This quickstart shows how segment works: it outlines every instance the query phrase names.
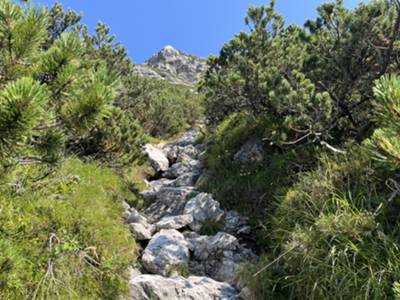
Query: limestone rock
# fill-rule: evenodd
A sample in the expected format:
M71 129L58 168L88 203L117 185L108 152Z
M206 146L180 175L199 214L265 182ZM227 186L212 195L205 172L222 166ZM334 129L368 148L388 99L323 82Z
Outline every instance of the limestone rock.
M156 172L162 172L166 171L169 167L169 162L167 158L163 152L160 149L153 145L149 144L146 144L144 148L145 153L149 159L150 162L152 166Z
M166 278L158 275L141 275L132 279L129 284L131 297L128 300L211 300L240 300L238 292L230 284L218 282L209 278L203 277L190 276L189 278L177 277Z
M232 210L225 212L225 216L224 225L223 231L234 235L238 234L242 235L246 235L250 234L252 228L248 226L248 220L242 216L236 211Z
M139 195L147 202L151 202L155 200L157 196L157 193L152 190L147 190L139 192Z
M192 145L196 144L197 140L201 137L201 132L197 129L192 129L188 131L175 143L178 145L182 147L189 146L187 145Z
M144 251L142 258L142 263L144 267L148 272L165 276L168 276L172 274L177 270L187 267L189 260L189 251L188 244L182 234L175 230L162 230L152 238Z
M161 179L153 181L152 180L149 184L151 191L156 192L157 192L162 188L168 186L170 186L173 182L174 181L169 179L163 178L161 178Z
M151 227L144 224L138 223L133 223L129 224L131 230L134 235L136 240L139 241L144 241L149 240L152 238Z
M175 163L165 172L164 176L169 179L175 179L184 174L190 172L192 168L190 164L188 163Z
M261 162L264 158L265 153L264 151L264 147L263 143L261 139L251 139L243 145L239 151L234 155L234 161L235 161L242 164L251 163L257 163Z
M177 160L179 161L183 161L185 157L187 157L191 159L197 159L199 154L199 150L194 146L190 144L184 147L179 147L178 145L178 151Z
M234 284L236 280L236 276L242 263L254 260L256 257L252 251L242 246L237 239L237 238L227 233L221 232L213 236L202 236L192 232L185 232L184 235L189 245L190 249L193 253L193 260L191 261L189 266L192 273L198 275L205 276L209 276L217 280Z
M220 206L219 202L214 200L210 194L205 193L201 193L187 202L184 209L184 214L190 214L194 217L194 222L192 223L191 228L196 231L199 231L206 222L211 222L216 223L221 220L224 213Z
M126 220L127 225L128 224L135 223L148 224L146 217L145 217L136 210L137 209L131 208L130 211L130 213Z
M155 224L155 227L157 231L164 229L173 229L177 230L183 228L187 226L193 222L193 218L190 214L188 215L184 215L165 217L160 220L160 221Z
M157 194L157 198L149 207L145 209L145 213L148 217L151 223L157 222L163 217L167 216L180 215L182 214L188 198L190 194L194 193L194 187L163 187Z
M129 211L131 207L130 206L126 201L123 201L122 203L122 207L123 207L125 211Z
M175 187L190 186L194 186L199 176L198 175L198 174L191 172L180 175L176 180L175 180L170 184Z

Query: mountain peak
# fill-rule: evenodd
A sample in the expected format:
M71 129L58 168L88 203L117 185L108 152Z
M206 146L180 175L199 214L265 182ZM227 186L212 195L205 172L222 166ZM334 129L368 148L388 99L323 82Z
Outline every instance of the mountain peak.
M161 51L168 52L180 52L172 46L171 45L167 45L163 47Z
M207 67L206 60L195 56L187 54L177 49L170 45L166 45L157 53L150 58L142 65L138 65L136 68L137 73L145 77L149 77L161 80L166 80L178 84L182 84L191 86L197 83L200 79L202 74L206 71Z

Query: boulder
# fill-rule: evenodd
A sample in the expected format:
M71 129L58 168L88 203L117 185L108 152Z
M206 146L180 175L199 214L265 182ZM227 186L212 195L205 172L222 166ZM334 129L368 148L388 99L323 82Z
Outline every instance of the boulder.
M185 278L176 276L176 277L167 278L156 275L143 275L132 278L129 284L130 292L129 300L211 300L240 300L238 292L230 284L218 282L209 278L192 276Z
M183 163L179 162L174 164L165 172L164 176L169 179L175 179L184 174L192 171L192 166L188 163Z
M184 235L189 245L190 250L193 252L193 259L190 263L189 268L192 274L204 276L209 276L216 280L227 282L234 285L236 282L237 272L239 271L241 264L256 259L256 257L252 251L240 245L237 238L227 233L221 232L213 236L204 236L191 232L185 232Z
M175 187L190 186L194 186L199 176L198 174L191 172L180 175L176 180L175 180L170 184Z
M175 229L177 230L183 228L187 226L193 222L193 218L190 214L188 215L184 215L165 217L160 220L160 221L155 224L156 231L158 231L164 229Z
M246 142L234 156L234 161L242 164L253 163L259 163L263 161L265 154L263 142L261 139L250 139L250 140Z
M191 172L199 176L200 176L201 172L203 168L204 167L203 162L200 161L195 159L187 158L180 162L178 162L174 164L163 174L165 178L171 179L175 179L182 175L186 173L190 173Z
M184 147L180 146L176 144L168 144L164 146L163 146L162 150L167 157L171 163L180 162L182 162L189 159L197 159L199 155L200 152L198 148L192 145L188 145Z
M161 188L168 186L169 186L175 181L166 178L162 178L158 180L156 180L149 182L150 190L154 192L158 192Z
M162 230L153 237L144 251L142 258L142 262L143 266L148 272L165 276L173 275L177 271L187 268L189 260L189 251L188 244L182 234L175 230Z
M165 155L160 149L155 146L150 144L146 144L144 147L144 151L148 158L152 166L156 172L165 172L169 167L169 161Z
M190 214L194 217L194 222L190 226L193 230L197 231L201 230L202 226L207 222L211 222L216 223L220 221L223 216L224 212L220 207L219 202L214 200L210 194L204 193L200 193L195 197L188 201L184 209L184 214Z
M149 207L145 209L145 213L152 224L158 221L163 217L167 216L182 215L189 195L195 192L194 187L163 187L157 194L157 198Z
M145 224L137 223L130 223L129 226L134 236L137 241L143 241L150 240L152 237L152 231L151 226L146 226Z
M192 251L193 250L195 259L200 260L206 260L213 256L217 256L221 254L225 251L234 251L238 249L240 245L237 238L227 233L220 232L213 236L208 236L196 235L186 236Z

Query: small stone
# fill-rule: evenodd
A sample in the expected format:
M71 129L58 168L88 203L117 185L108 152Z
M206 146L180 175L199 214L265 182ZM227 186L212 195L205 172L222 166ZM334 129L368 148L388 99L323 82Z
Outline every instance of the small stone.
M247 225L247 219L241 216L237 211L232 210L225 212L225 218L223 231L234 235L238 234L238 231L241 230L245 227L249 227ZM244 230L248 230L246 229L244 229ZM245 232L242 233L245 234Z
M148 224L147 219L136 210L132 208L131 207L130 213L126 220L127 225L128 224L135 223Z
M237 234L240 235L248 235L250 234L252 229L251 228L250 226L245 226L243 227L237 231Z
M187 186L194 186L199 176L196 174L192 172L188 173L186 173L181 175L175 180L172 183L172 185L176 187Z
M190 214L188 215L172 216L163 218L158 222L155 225L157 231L164 229L175 229L177 230L183 228L187 226L193 222L193 218Z
M140 223L133 223L129 224L131 230L134 235L136 240L139 241L143 241L150 240L152 237L151 231L150 227Z
M265 154L263 142L261 139L252 139L248 141L241 147L241 148L234 156L234 161L235 161L242 164L251 163L259 163L263 161Z
M129 211L131 207L130 206L126 201L123 201L122 204L122 208L123 206L124 210Z

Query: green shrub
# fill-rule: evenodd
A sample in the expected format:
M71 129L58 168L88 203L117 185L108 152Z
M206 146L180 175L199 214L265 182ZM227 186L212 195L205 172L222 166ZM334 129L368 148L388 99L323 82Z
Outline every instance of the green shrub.
M29 172L22 170L17 171L10 187L2 186L0 200L1 206L0 227L0 299L117 299L119 294L125 291L126 271L135 258L135 245L130 233L123 223L123 210L120 202L130 196L123 183L118 176L94 163L84 164L77 160L69 160L62 165L60 169L44 178L35 177L42 173L41 167L30 167Z
M158 81L153 79L145 78L133 74L125 84L125 91L118 103L123 109L132 113L137 119L144 129L146 133L154 137L164 138L168 138L184 131L189 127L194 125L202 116L202 97L187 87L172 84L165 81Z

